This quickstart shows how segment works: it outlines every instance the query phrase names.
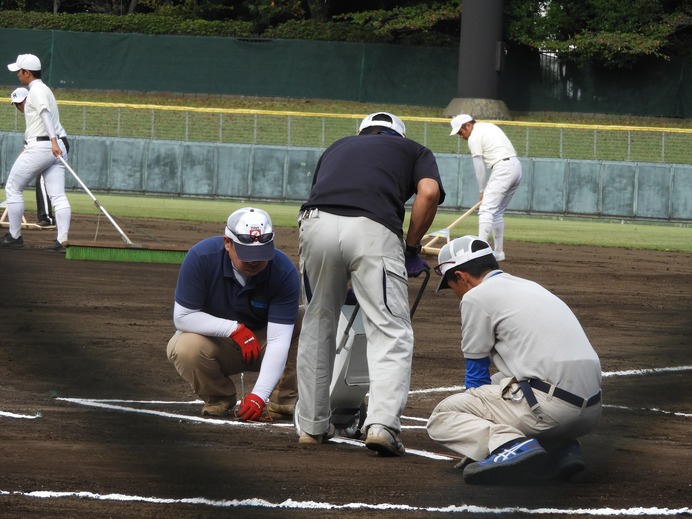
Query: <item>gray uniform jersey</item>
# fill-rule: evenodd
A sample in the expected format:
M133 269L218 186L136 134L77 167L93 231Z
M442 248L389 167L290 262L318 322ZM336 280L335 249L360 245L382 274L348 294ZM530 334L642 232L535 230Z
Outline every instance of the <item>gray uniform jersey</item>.
M537 283L496 270L488 274L481 283L465 294L460 304L462 320L462 350L465 357L475 359L491 356L495 367L506 376L522 380L535 378L547 382L587 399L597 393L601 385L601 369L599 359L575 315L563 301Z

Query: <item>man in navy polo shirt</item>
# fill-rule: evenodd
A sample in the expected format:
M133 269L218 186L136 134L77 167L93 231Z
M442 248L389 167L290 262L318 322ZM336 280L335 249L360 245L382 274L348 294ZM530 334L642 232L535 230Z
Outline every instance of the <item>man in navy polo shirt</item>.
M331 422L330 385L337 344L337 331L340 309L346 298L349 281L360 306L367 342L369 389L367 416L362 429L366 435L365 446L383 456L402 456L406 451L399 437L401 426L400 419L408 397L414 341L408 301L408 277L416 277L429 267L419 255L421 239L426 233L445 197L436 160L431 150L406 137L406 125L395 115L385 112L374 112L362 120L358 134L337 140L320 157L313 178L311 192L300 213L300 265L306 311L298 352L299 411L300 444L322 444L333 436L334 426ZM403 231L406 203L414 194L406 236Z
M180 270L175 294L174 321L177 330L167 345L167 355L180 374L205 403L202 409L202 415L223 416L233 410L237 401L237 389L229 376L248 371L260 372L251 393L243 395L236 413L240 419L254 421L260 418L268 401L267 413L274 419L292 417L297 395L295 371L295 359L302 315L299 311L300 284L297 269L289 257L274 246L274 234L271 219L265 211L256 208L246 207L233 212L228 219L224 235L205 239L193 246L186 255Z

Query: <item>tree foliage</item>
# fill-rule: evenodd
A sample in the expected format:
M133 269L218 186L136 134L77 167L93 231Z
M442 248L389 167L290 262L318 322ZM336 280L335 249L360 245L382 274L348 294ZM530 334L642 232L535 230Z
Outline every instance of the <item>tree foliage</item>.
M649 56L666 59L672 55L689 55L692 48L692 3L687 0L506 0L506 37L508 41L538 50L556 53L561 59L578 63L596 63L612 68L632 66L640 57Z
M257 37L314 39L337 41L368 42L456 47L459 43L463 4L461 0L0 0L0 15L11 12L29 15L33 12L52 13L57 9L60 23L42 18L40 22L34 17L17 20L17 27L23 27L33 20L34 28L46 28L67 23L61 16L71 12L81 16L91 14L139 16L152 16L151 23L139 19L134 23L121 23L95 19L93 30L102 30L105 25L115 31L124 31L133 26L150 28L152 33L203 34L229 33L237 25L241 37L253 32ZM650 56L660 59L692 55L692 0L505 0L505 39L510 45L554 53L563 61L579 64L587 62L612 67L632 67L641 57ZM90 31L88 19L78 18L74 24ZM0 18L0 25L7 26Z

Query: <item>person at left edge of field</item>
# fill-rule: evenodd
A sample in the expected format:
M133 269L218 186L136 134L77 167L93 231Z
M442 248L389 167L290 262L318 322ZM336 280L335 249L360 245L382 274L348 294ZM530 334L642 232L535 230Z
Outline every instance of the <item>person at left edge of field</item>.
M26 125L24 150L16 159L11 169L5 186L9 227L9 232L0 239L0 248L23 248L21 228L24 211L24 202L23 193L27 186L40 175L44 176L46 189L52 204L56 220L57 234L55 243L46 250L50 252L64 253L70 227L71 207L65 193L65 167L59 157L67 158L69 145L66 134L61 124L56 100L51 90L41 79L41 61L33 54L23 54L18 56L16 62L8 65L9 70L16 73L21 84L28 88L29 94L25 100L24 111Z
M52 206L45 187L45 180L42 174L36 178L35 188L36 194L37 220L37 225L44 227L49 227L53 226L55 221L53 215ZM19 112L24 113L24 109L25 101L29 94L29 92L26 88L20 87L11 92L11 102ZM24 150L23 146L20 153Z
M274 229L269 215L261 209L246 207L233 212L227 220L224 235L206 238L192 247L183 260L176 287L173 317L177 331L167 344L167 357L204 403L202 415L223 416L232 411L237 401L237 389L230 376L246 371L259 372L253 391L243 396L236 413L241 420L255 421L260 419L265 408L270 419L292 419L297 396L295 360L303 310L299 307L300 289L298 271L289 257L274 245Z

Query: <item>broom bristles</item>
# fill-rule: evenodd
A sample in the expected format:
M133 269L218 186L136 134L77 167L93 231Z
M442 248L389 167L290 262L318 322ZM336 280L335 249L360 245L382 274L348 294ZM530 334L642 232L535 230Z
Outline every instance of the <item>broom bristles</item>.
M186 250L170 249L122 248L114 247L67 245L65 257L69 260L99 261L122 262L148 263L167 264L181 264L186 253Z

